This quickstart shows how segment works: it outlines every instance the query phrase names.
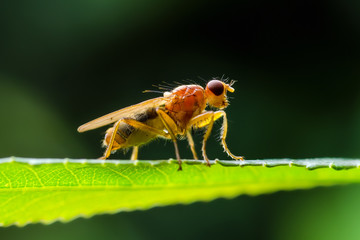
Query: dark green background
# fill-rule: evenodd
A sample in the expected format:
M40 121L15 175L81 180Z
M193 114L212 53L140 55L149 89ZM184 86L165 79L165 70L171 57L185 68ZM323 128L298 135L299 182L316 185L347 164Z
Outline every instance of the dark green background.
M267 158L360 157L360 129L360 60L360 4L356 1L208 1L134 1L108 0L48 1L35 0L31 1L1 1L0 6L0 105L1 113L0 156L95 158L103 154L100 144L105 128L78 135L76 128L83 123L101 115L158 95L154 93L140 93L146 89L155 89L152 85L165 81L169 83L191 79L205 85L203 79L225 76L237 80L235 93L230 94L231 104L227 110L229 121L228 144L233 153L243 155L248 159ZM21 228L13 227L0 229L0 239L165 239L341 239L358 239L360 188L355 186L320 188L307 191L283 192L255 197L242 196L232 200L221 199L208 203L197 203L187 206L180 205L112 215L97 216L91 219L78 219L67 224L57 223L47 226L37 224ZM174 156L173 145L160 140L141 148L139 159L166 159ZM227 159L217 140L220 125L217 123L208 148L208 157ZM180 145L182 158L191 158L191 153L183 140ZM201 138L200 132L194 137L199 151ZM113 158L130 157L117 153Z

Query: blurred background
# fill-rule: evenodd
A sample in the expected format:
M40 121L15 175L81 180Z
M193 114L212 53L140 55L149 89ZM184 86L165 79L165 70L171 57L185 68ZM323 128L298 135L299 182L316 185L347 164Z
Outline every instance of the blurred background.
M181 82L191 79L204 86L207 80L223 76L237 80L234 94L229 93L231 104L227 110L229 121L228 145L232 152L250 159L279 158L336 157L360 158L360 44L360 2L347 0L341 1L181 1L143 0L67 1L21 0L0 2L0 127L0 156L94 158L101 156L103 151L100 145L106 127L80 134L75 130L81 124L110 112L160 95L155 93L141 93L147 89L156 90L153 84ZM78 219L67 224L57 223L47 226L36 224L22 228L12 227L0 229L1 239L138 239L340 239L359 239L360 186L353 185L343 187L321 188L305 191L282 192L254 197L241 196L231 200L220 199L212 202L156 208L150 210L99 216L89 219ZM139 159L167 159L174 156L173 144L158 140L140 149ZM210 158L228 159L217 140L220 124L216 124L209 143L208 154ZM182 158L192 158L186 142L182 140L180 147ZM200 154L201 132L194 136ZM129 158L129 154L116 153L112 158Z

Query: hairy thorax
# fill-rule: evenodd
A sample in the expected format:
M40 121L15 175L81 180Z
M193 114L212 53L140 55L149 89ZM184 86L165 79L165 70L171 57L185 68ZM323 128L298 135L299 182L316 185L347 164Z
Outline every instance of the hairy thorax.
M203 112L206 106L206 101L204 97L204 90L201 86L197 85L184 85L174 89L169 96L170 97L169 101L165 105L165 109L168 114L176 123L178 127L182 130L186 130L188 126L189 121L194 117L198 115Z

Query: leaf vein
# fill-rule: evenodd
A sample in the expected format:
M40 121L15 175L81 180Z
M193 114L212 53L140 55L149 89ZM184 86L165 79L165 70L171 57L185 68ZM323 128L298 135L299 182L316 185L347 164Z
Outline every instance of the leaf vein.
M77 182L78 185L81 186L82 186L82 185L78 177L72 170L68 168L68 164L66 163L65 162L64 167L73 177L74 177Z
M118 171L117 171L114 169L108 166L105 166L106 169L108 169L113 172L126 179L132 184L130 185L135 185L135 184L129 177Z
M0 171L0 174L8 181L9 187L10 188L12 188L12 182L10 178L2 171Z
M39 176L38 173L33 170L30 166L26 165L24 165L24 167L34 174L34 175L38 181L41 186L43 187L45 186Z

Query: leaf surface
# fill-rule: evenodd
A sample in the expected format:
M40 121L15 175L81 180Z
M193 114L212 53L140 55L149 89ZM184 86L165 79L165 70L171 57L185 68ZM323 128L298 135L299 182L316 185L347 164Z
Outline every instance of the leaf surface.
M327 186L360 182L360 160L352 159L317 159L297 160L285 159L263 160L229 161L213 161L210 168L204 165L204 161L184 160L183 171L177 171L178 166L175 160L141 161L117 160L106 160L38 159L16 158L0 158L0 225L5 226L14 225L23 226L29 223L50 223L57 220L66 221L79 217L90 217L96 214L112 213L140 209L144 210L156 206L163 206L175 204L186 204L198 201L209 201L220 197L231 198L242 194L255 195L269 193L282 190L306 189L319 186Z

